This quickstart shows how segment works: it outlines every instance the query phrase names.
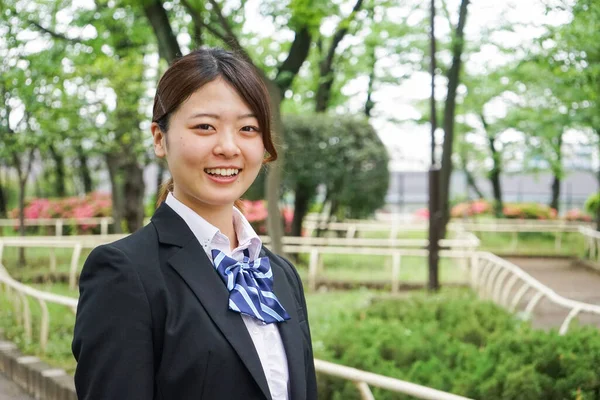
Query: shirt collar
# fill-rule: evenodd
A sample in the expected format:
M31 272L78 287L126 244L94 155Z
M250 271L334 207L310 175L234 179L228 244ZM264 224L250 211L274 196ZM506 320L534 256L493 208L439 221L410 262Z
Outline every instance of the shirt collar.
M216 239L228 240L226 236L221 233L219 229L207 221L190 208L177 199L176 199L170 191L165 202L169 206L184 220L206 252L210 255L210 251L214 246ZM247 248L249 251L251 259L258 258L262 246L262 242L250 224L240 210L233 206L233 222L238 240L238 246L233 252L240 251Z

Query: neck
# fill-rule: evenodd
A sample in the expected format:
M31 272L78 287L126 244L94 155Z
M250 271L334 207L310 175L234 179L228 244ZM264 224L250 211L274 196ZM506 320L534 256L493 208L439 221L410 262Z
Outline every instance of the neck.
M199 204L191 199L180 193L175 189L173 192L173 196L191 209L212 225L219 229L221 233L229 238L231 251L238 246L238 241L233 222L233 204L218 206L212 206L203 204Z

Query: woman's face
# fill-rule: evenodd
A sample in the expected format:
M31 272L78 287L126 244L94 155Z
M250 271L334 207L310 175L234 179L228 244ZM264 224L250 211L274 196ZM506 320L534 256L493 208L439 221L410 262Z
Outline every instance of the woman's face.
M261 133L257 118L231 85L219 78L200 88L171 115L168 132L162 133L157 124L152 124L155 154L159 157L166 157L174 183L174 197L196 211L213 210L224 207L232 207L234 201L240 198L256 178L262 164L265 150Z

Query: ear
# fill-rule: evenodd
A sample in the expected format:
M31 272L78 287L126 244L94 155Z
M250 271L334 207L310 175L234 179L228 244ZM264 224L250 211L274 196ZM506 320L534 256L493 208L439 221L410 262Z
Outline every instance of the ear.
M160 158L165 158L167 150L166 147L166 137L156 122L151 123L151 132L153 136L153 142L155 155Z

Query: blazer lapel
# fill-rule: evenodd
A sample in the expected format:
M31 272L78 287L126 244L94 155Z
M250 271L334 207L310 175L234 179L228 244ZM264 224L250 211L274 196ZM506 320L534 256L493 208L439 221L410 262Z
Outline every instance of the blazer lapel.
M297 400L302 400L306 399L306 373L303 342L301 337L302 333L299 323L298 306L293 294L293 290L300 290L300 288L294 288L289 284L284 269L274 257L269 257L273 273L274 284L273 289L274 293L290 316L290 320L278 324L280 333L286 352L290 381L290 399ZM266 256L265 250L261 250L261 256Z
M160 242L168 244L173 244L182 248L167 260L170 265L181 277L190 288L210 316L213 321L232 346L261 389L267 399L271 399L270 390L254 345L240 314L229 311L228 306L229 293L215 271L212 263L199 243L183 219L167 205L163 203L151 220L156 226Z

